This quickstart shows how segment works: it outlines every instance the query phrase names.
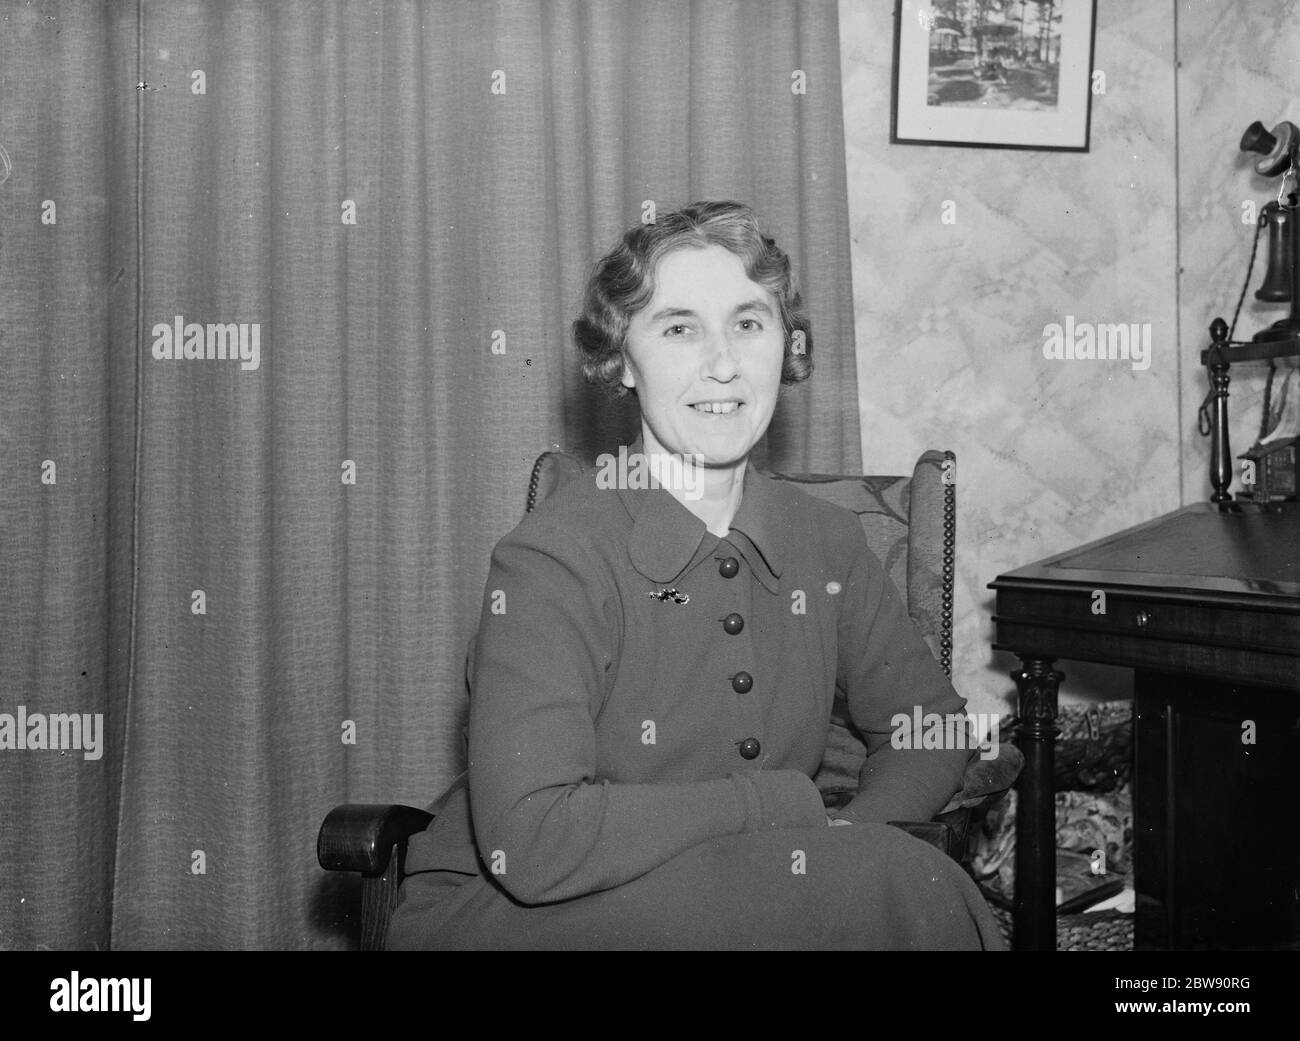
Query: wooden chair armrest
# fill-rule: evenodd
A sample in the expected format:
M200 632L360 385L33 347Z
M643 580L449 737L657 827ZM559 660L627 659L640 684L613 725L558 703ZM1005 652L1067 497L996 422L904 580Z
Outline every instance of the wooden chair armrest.
M427 811L399 804L344 804L333 809L324 820L319 831L317 845L318 863L326 870L351 871L370 876L381 876L387 869L393 847L426 828L434 816Z
M950 822L937 819L925 822L911 822L891 821L889 824L933 846L954 860L961 862L966 848L965 835L965 827L960 827L960 835Z
M988 761L974 755L967 766L963 778L963 787L930 823L893 822L915 836L933 844L969 870L972 859L975 832L988 811L1005 797L1018 778L1024 763L1021 751L1011 743L1000 743L998 755Z

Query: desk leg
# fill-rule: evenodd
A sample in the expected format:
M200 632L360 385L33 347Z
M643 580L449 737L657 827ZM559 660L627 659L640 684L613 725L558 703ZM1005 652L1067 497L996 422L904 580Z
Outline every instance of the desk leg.
M1026 762L1017 783L1016 862L1013 945L1016 950L1056 950L1054 760L1058 690L1064 674L1052 669L1053 659L1021 656L1024 668L1011 673L1018 687L1020 720L1016 740Z

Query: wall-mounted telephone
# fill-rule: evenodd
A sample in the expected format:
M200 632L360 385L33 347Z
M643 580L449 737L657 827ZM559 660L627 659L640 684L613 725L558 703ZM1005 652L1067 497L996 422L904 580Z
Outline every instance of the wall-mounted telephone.
M1254 165L1256 172L1265 177L1283 176L1278 200L1270 202L1261 211L1259 224L1268 234L1268 261L1264 282L1254 295L1257 300L1275 303L1291 302L1290 312L1287 317L1255 335L1254 342L1284 341L1300 334L1300 233L1297 222L1300 211L1300 172L1297 168L1297 154L1300 149L1300 130L1291 122L1281 122L1270 132L1257 120L1245 132L1241 141L1241 150L1260 154Z
M1230 364L1239 362L1266 361L1270 364L1258 441L1241 459L1247 489L1238 498L1262 503L1297 498L1296 460L1300 429L1300 374L1289 366L1275 403L1272 395L1277 359L1300 357L1300 128L1288 121L1279 122L1270 132L1257 120L1244 132L1239 149L1259 154L1254 170L1263 177L1282 177L1277 199L1262 208L1246 277L1231 325L1216 317L1210 328L1212 345L1200 355L1210 374L1210 391L1201 407L1200 431L1211 438L1210 478L1214 491L1210 501L1223 504L1232 502L1228 489L1234 476L1229 442L1227 407ZM1267 231L1268 259L1264 280L1254 297L1263 303L1290 303L1288 315L1243 343L1232 338L1249 283L1260 236Z

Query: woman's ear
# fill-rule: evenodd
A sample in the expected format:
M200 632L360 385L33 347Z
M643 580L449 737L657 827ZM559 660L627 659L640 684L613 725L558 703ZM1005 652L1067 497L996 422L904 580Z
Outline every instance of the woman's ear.
M634 390L636 386L636 379L630 362L625 352L621 356L622 370L620 380L623 386L629 390Z

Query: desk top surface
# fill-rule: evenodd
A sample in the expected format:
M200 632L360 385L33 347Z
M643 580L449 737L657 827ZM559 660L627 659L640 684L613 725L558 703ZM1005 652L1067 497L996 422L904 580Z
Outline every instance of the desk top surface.
M1029 582L1073 583L1136 587L1193 593L1295 598L1300 608L1300 503L1276 503L1271 505L1198 503L1141 525L1000 576L991 587Z

